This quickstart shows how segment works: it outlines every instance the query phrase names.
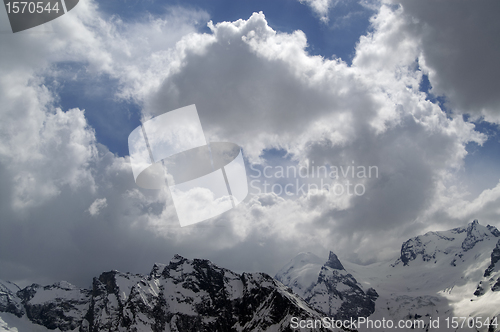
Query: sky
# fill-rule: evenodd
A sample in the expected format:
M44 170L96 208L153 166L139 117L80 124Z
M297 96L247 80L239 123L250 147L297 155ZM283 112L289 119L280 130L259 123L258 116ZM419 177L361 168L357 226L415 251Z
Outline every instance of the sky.
M0 12L0 278L25 285L35 282L46 285L63 279L81 287L90 287L92 278L107 270L147 274L155 262L167 263L176 253L189 258L203 258L237 272L265 272L273 275L299 252L309 251L326 259L330 250L346 261L363 264L396 259L404 240L426 232L463 226L475 219L500 228L500 96L497 92L500 81L500 23L496 16L500 9L499 1L314 0L230 1L81 0L75 8L51 22L13 34L4 8ZM243 150L250 193L236 208L196 225L180 227L169 190L142 189L134 183L128 148L128 135L144 121L164 113L195 103L207 141L237 143Z

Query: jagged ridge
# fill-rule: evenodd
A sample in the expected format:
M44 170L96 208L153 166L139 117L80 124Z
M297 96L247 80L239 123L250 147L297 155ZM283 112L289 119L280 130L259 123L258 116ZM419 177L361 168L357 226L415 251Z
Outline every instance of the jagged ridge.
M65 282L43 287L35 284L21 290L1 284L1 310L21 316L25 314L31 321L51 329L59 328L62 332L77 329L81 332L114 331L255 331L291 331L290 324L291 317L319 319L321 315L283 285L265 273L244 273L240 275L216 266L209 261L197 259L189 260L177 255L166 265L156 263L149 275L140 275L113 271L102 273L98 278L94 278L92 290L83 290Z

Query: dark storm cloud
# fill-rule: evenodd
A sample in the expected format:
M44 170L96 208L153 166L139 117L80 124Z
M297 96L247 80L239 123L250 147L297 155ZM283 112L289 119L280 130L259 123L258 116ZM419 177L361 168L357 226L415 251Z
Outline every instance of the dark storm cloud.
M432 92L437 95L445 95L450 103L450 107L459 112L468 113L478 116L485 116L487 120L498 122L500 118L500 98L497 88L500 84L500 68L497 63L500 56L500 22L497 18L500 8L500 2L492 0L468 1L425 1L393 1L401 4L408 21L416 28L411 31L415 39L420 40L425 66L429 72L429 78L433 88Z

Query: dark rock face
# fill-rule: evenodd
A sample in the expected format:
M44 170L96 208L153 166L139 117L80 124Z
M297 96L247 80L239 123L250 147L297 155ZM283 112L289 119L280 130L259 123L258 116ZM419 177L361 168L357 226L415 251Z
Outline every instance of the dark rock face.
M72 330L80 326L81 321L84 314L87 310L90 297L90 292L87 290L81 290L66 282L60 282L53 285L44 287L34 284L25 288L17 293L23 304L28 318L34 323L45 326L49 329L54 329L58 328L62 331Z
M483 241L484 237L484 233L483 235L477 228L477 225L479 225L478 220L475 220L467 226L467 235L461 246L464 251L467 251L473 248L478 242Z
M499 277L496 282L492 287L491 290L495 292L500 291L500 277Z
M475 296L480 296L484 295L486 291L482 284L482 283L481 281L477 287L476 291L474 293Z
M330 252L328 261L325 264L325 266L331 267L331 268L339 270L344 270L344 268L337 256L337 255L332 252Z
M487 279L480 281L474 294L474 295L478 296L482 296L487 292L489 288L494 292L500 291L500 277L498 277L500 270L500 241L499 239L495 247L492 251L491 256L491 261L490 265L486 269L483 276ZM495 283L495 278L497 279Z
M240 275L214 265L206 260L189 260L176 255L168 265L156 264L149 275L137 275L115 271L105 272L93 280L92 290L81 290L67 283L63 282L48 286L33 285L14 293L10 292L11 300L17 300L25 310L27 317L33 322L51 329L59 328L62 332L77 328L79 332L117 331L149 331L158 332L167 330L174 331L263 331L271 327L281 331L291 331L290 322L292 317L320 319L321 315L283 285L265 273L244 273Z
M352 317L369 317L375 310L375 301L378 295L373 288L365 293L356 279L342 268L343 270L332 268L326 264L322 268L318 277L318 281L316 285L312 290L311 295L304 300L316 307L320 307L324 308L325 306L321 306L321 300L325 295L322 290L326 288L329 300L329 303L340 302L338 309L334 306L329 306L329 310L324 312L336 319L349 319Z
M489 229L491 233L496 237L500 237L500 232L496 227L489 225L487 225L488 231Z
M421 241L418 237L409 240L403 243L401 250L401 254L400 259L406 267L410 261L415 260L418 255L422 255L422 258L425 262L433 258L425 253L425 249L424 249Z
M374 289L370 289L370 294L365 293L355 278L350 273L341 273L335 269L331 270L325 265L321 270L318 278L318 282L311 295L305 300L314 306L320 302L324 294L321 290L326 287L329 297L329 302L333 302L337 301L341 302L338 309L334 307L330 306L329 310L325 312L336 319L349 319L352 317L369 317L375 310L375 301L378 295Z
M500 260L500 240L499 240L496 245L496 246L493 250L491 256L491 263L487 269L485 270L484 277L489 277L497 265L497 264Z

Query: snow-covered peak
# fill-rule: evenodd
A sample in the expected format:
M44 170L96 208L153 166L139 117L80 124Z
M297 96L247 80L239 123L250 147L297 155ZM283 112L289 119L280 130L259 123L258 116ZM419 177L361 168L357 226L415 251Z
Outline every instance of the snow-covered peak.
M283 285L265 273L247 273L239 274L217 266L208 260L198 259L191 260L177 255L167 264L155 264L149 276L115 271L103 272L99 277L94 278L92 290L80 289L64 281L48 286L34 284L21 290L16 286L7 282L0 282L0 324L4 318L12 313L19 318L18 323L22 325L23 321L45 326L48 330L73 331L203 331L280 331L288 329L292 317L319 319L321 314Z
M187 259L182 256L178 254L175 254L171 260L170 259L170 264L177 264L181 262L186 260Z
M462 257L479 243L485 241L496 241L496 238L500 236L500 232L493 226L481 226L478 221L474 220L465 227L460 227L445 231L430 232L410 239L402 244L400 258L394 263L394 267L401 264L405 266L418 262L436 262L443 259L448 260L450 264L455 265L463 261Z
M463 242L462 242L461 246L464 251L467 251L471 249L479 242L489 238L497 237L499 235L496 235L498 231L494 226L485 227L479 224L478 220L475 220L467 226L467 235ZM497 230L497 232L494 231Z
M365 293L362 287L357 281L344 267L335 253L330 252L328 260L325 262L315 255L311 253L300 253L279 271L275 278L290 288L297 294L303 298L316 309L330 316L338 318L369 316L374 310L375 305L374 302L378 295L375 290L371 289Z

